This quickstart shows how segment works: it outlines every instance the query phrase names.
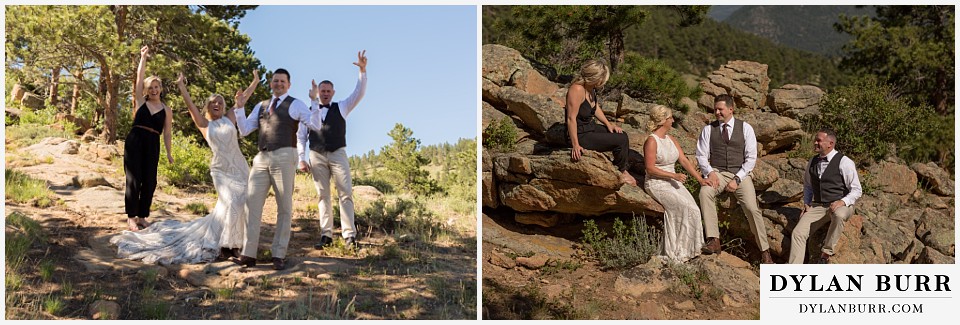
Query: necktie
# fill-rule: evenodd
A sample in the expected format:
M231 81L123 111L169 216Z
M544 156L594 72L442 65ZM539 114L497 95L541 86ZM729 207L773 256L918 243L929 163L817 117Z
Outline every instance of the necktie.
M730 139L729 138L729 133L727 129L729 126L729 125L725 123L722 127L721 135L725 143L729 143Z
M268 110L268 115L272 115L275 110L277 106L278 98L274 98Z

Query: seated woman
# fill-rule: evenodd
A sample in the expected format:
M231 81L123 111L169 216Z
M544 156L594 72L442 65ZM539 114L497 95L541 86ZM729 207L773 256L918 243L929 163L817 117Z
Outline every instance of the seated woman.
M613 163L621 173L620 178L625 184L637 185L636 179L627 171L627 162L629 143L628 137L619 126L614 125L606 119L597 101L595 91L606 83L609 78L609 70L605 64L595 60L589 60L581 66L580 73L569 87L566 99L566 124L572 147L571 155L572 161L579 161L584 148L597 151L612 151L614 156ZM594 115L603 125L593 123Z
M662 105L656 105L650 108L648 127L652 132L645 142L643 147L646 172L644 186L647 192L664 207L663 255L675 262L684 262L698 255L704 242L700 210L691 194L682 183L688 179L686 175L675 172L675 164L678 160L683 168L690 174L695 176L700 184L707 184L684 154L681 148L673 138L667 134L670 130L674 121L672 110Z

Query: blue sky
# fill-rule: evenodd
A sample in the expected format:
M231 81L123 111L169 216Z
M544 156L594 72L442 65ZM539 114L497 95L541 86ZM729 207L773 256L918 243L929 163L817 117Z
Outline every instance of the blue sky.
M398 122L411 129L423 145L447 142L454 143L460 138L474 138L477 134L477 91L478 87L477 56L476 6L260 6L240 20L239 31L251 37L251 47L266 69L286 68L291 74L290 94L309 103L308 91L312 80L330 79L335 85L334 102L350 96L357 82L358 69L354 64L358 51L366 49L368 85L365 97L347 119L347 155L360 155L372 149L378 151L393 141L387 134Z

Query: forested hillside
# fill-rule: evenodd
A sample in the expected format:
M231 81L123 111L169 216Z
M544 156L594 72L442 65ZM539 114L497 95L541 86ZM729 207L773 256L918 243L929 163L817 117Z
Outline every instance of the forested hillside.
M835 23L839 22L839 15L856 16L866 15L873 16L875 9L871 6L742 6L722 21L736 28L768 39L780 45L833 57L839 56L842 45L852 40L852 36L838 32L834 27Z

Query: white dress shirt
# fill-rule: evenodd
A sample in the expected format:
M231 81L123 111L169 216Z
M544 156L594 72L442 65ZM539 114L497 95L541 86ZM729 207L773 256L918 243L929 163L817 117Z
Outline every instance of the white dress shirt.
M743 124L743 132L745 143L745 158L740 170L735 173L742 180L755 168L757 156L757 144L755 132L751 125L745 122ZM709 161L710 155L710 142L712 131L712 124L707 124L702 131L697 143L696 154L695 156L698 162L701 172L705 179L714 170L711 166ZM728 124L729 129L728 133L728 137L732 137L736 125L734 116L727 122L721 122L720 127L722 128L724 124Z
M289 105L288 113L292 119L302 122L301 129L304 125L312 129L319 130L321 125L321 118L317 111L312 111L304 102L298 99L296 99ZM234 111L237 118L237 126L242 136L246 136L256 130L259 126L259 117L261 106L264 102L260 102L254 107L249 116L245 116L244 107L235 107ZM290 94L285 94L279 97L271 97L271 100L266 102L269 105L273 100L277 100L277 108Z
M851 191L841 199L847 206L851 206L862 196L862 189L856 169L855 164L850 158L844 155L840 161L839 168L844 180L845 185ZM803 174L804 185L803 198L804 205L810 205L813 198L813 189L809 174L810 164L808 163L807 168ZM827 155L827 160L818 162L820 163L818 177L822 177L822 175L829 163L838 152L832 149Z
M364 96L367 82L366 74L360 71L358 81L353 92L345 99L338 102L339 110L342 117L346 120L348 116ZM309 138L307 129L301 126L297 132L297 149L299 157L299 161L309 163L309 156L306 151L309 150ZM311 109L315 110L319 108L319 115L321 124L329 111L327 107L321 108L319 106L319 99L314 99L311 103Z

